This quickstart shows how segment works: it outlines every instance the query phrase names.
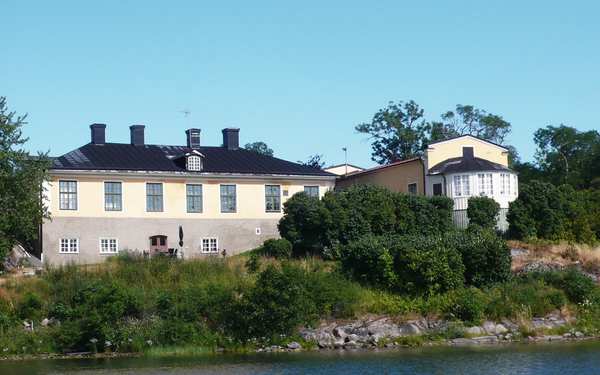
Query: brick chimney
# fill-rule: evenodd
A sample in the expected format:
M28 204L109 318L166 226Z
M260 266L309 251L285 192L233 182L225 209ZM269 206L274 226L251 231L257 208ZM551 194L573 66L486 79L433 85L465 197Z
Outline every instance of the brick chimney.
M227 148L229 150L237 150L239 147L239 128L226 128L222 130L223 138L223 147Z
M105 144L105 134L106 124L103 124L95 123L90 125L91 133L91 143L93 144L100 145Z
M145 126L143 125L134 125L130 126L130 134L131 144L137 146L143 146L144 144L144 130Z

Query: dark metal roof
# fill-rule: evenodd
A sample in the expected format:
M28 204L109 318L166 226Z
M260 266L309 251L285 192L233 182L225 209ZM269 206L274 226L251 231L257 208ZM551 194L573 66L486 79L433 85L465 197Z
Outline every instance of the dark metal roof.
M54 159L52 169L57 170L120 170L143 171L189 172L184 168L185 163L176 162L177 158L193 149L183 146L149 145L136 146L129 144L110 143L100 144L94 144L90 143ZM207 147L199 147L198 151L204 155L202 173L271 174L334 177L336 175L318 169L264 155L244 149L231 150L223 147Z
M459 157L451 158L439 163L432 167L429 171L430 174L446 174L466 172L485 171L511 171L510 169L500 164L476 157L471 158Z

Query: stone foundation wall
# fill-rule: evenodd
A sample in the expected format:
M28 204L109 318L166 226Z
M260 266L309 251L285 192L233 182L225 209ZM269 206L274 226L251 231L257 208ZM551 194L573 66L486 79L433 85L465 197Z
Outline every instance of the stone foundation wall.
M179 226L182 226L184 234L184 245L181 250L185 259L208 255L201 252L201 240L205 237L214 237L218 238L219 253L225 248L227 255L232 255L255 248L263 243L266 239L280 237L277 228L278 219L169 219L117 218L69 218L61 217L45 223L43 227L43 257L44 263L52 265L61 265L69 263L85 264L100 263L112 255L100 254L100 238L117 238L119 250L137 251L141 252L149 249L149 237L155 235L167 235L168 248L179 248ZM59 254L60 238L79 238L79 254Z

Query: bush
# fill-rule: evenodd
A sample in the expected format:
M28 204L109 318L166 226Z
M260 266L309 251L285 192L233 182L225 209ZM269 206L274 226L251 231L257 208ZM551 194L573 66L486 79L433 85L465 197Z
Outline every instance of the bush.
M17 315L20 319L39 320L43 304L41 297L37 294L32 292L27 292L22 299L18 304L16 309Z
M262 246L262 254L269 257L273 257L279 259L289 258L292 253L292 244L287 239L281 238L283 239L269 239L264 242Z
M563 290L570 301L578 304L593 300L598 290L598 287L592 278L584 274L575 268L570 268L564 271L553 271L527 274L524 278L540 280L559 289Z
M286 239L292 244L294 255L321 254L327 243L326 238L326 231L331 225L331 216L322 201L317 198L310 197L306 194L302 192L296 194L284 203L284 215L277 226L282 237Z
M462 287L464 283L464 267L460 254L455 248L447 246L442 237L436 236L423 237L418 235L393 239L392 253L394 258L394 268L396 275L396 289L410 294L425 295L430 295L443 292Z
M498 215L500 210L500 206L494 199L486 197L471 197L468 201L467 215L469 219L469 225L475 225L484 228L493 229L496 227Z
M600 237L600 193L594 190L576 191L569 185L558 186L538 181L534 181L520 187L519 197L514 201L510 203L507 219L509 223L509 233L511 237L518 239L526 239L536 238L552 240L564 240L588 243L595 243Z
M465 280L467 284L479 287L508 280L511 274L511 261L510 250L506 242L501 238L491 229L484 229L476 227L471 227L465 231L457 231L447 234L447 240L448 246L456 248L460 252L465 269Z
M391 288L395 286L396 282L396 276L394 266L394 260L389 248L390 242L389 238L378 236L366 236L343 247L341 253L341 260L342 268L348 274L356 280L364 283L385 288Z
M553 311L560 309L568 302L564 292L551 286L540 280L528 279L518 279L516 280L499 284L488 290L489 300L486 310L487 315L492 319L515 318L525 309L530 312L533 317L542 317Z
M468 288L459 289L451 293L451 297L454 302L446 312L452 316L468 324L477 325L481 324L485 317L485 310L488 300L485 294L477 288L472 287Z

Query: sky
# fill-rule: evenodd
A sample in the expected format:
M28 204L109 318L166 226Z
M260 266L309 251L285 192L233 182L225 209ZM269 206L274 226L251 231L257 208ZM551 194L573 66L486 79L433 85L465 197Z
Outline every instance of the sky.
M30 139L26 147L31 151L49 151L55 157L90 142L90 123L107 123L107 142L129 142L129 125L146 124L146 142L156 144L185 144L185 128L202 128L202 145L221 145L221 128L240 127L240 142L265 141L281 159L306 160L311 154L322 154L328 165L344 162L343 146L348 148L348 162L365 167L372 166L370 140L353 130L357 124L370 121L374 113L391 101L415 100L425 111L426 120L434 120L457 104L469 104L501 116L512 124L513 130L506 143L516 146L524 161L533 159L535 148L532 138L536 128L563 123L583 130L600 129L597 119L600 100L600 2L530 1L288 1L29 1L2 0L0 28L0 96L6 96L10 109L29 116L24 132Z

